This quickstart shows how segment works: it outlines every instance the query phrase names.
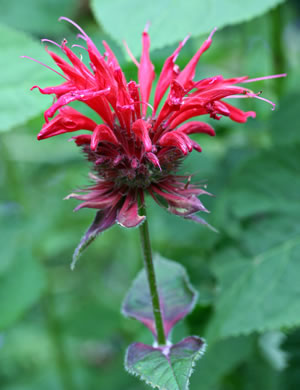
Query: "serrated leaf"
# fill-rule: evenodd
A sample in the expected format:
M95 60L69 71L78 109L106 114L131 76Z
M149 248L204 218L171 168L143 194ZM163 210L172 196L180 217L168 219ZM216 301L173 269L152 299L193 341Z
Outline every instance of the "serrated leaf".
M197 294L190 284L185 269L179 264L161 257L157 256L154 260L154 265L156 273L158 290L159 292L165 335L167 337L175 324L187 315L193 308L197 298ZM132 317L138 320L148 327L155 336L156 332L150 293L146 276L145 270L142 270L138 275L124 300L122 308L123 313L127 316Z
M107 0L92 0L92 9L95 16L100 25L118 42L126 40L134 54L139 54L141 50L141 33L145 27L146 23L150 22L151 42L152 49L160 48L182 40L188 34L195 36L208 33L216 26L219 28L249 20L262 14L274 7L283 2L283 0L263 0L265 1L254 0L246 2L227 0L222 1L218 0L208 0L204 1L192 0L188 2L184 0L153 0L150 2L142 2L138 0L115 0L114 2ZM126 18L133 18L135 23L123 23Z
M189 379L192 373L196 360L201 357L205 350L205 343L203 339L195 336L191 336L174 345L157 348L140 343L135 343L129 346L126 356L125 365L126 369L132 374L138 376L148 384L155 388L163 390L187 390L189 387Z
M19 260L14 262L11 267L7 269L5 273L1 274L0 281L0 330L9 326L13 323L39 299L46 286L45 276L41 265L33 259L31 253L27 250L20 250L20 256L16 257Z
M1 78L0 85L0 94L1 98L0 109L0 132L11 129L26 122L47 108L47 105L51 104L52 98L48 96L48 101L36 91L29 91L33 84L37 84L43 87L57 83L59 76L40 65L28 59L20 58L23 54L52 65L41 44L33 40L30 36L0 24L0 45L1 49L0 64L0 73L6 77Z
M248 266L232 279L232 284L223 291L216 303L215 314L208 329L207 336L209 340L222 338L242 334L248 334L255 331L262 332L270 330L275 330L285 327L293 327L300 324L300 286L299 282L300 266L299 260L300 246L300 237L287 241L271 250L264 252L256 257L253 262L249 262Z

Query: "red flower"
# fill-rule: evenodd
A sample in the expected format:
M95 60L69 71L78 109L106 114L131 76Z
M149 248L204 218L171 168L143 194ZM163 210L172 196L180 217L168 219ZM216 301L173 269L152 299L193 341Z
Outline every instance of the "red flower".
M156 88L153 108L148 102L155 74L149 55L150 41L147 31L143 31L142 40L143 46L142 55L139 63L130 55L138 68L138 84L134 81L127 81L114 54L107 43L103 41L105 51L102 56L92 41L80 27L70 20L62 17L77 27L80 32L79 37L85 40L90 61L90 69L75 55L64 40L61 45L51 42L59 47L69 62L46 48L49 54L60 69L64 82L58 86L43 88L36 86L42 94L55 94L56 100L45 112L45 123L38 136L39 140L69 132L85 130L90 132L73 137L76 144L82 148L87 157L93 164L94 173L91 177L96 183L87 189L85 194L72 194L68 196L83 201L75 210L85 207L98 209L95 220L83 238L77 251L88 244L96 235L116 223L126 227L134 227L142 223L145 217L138 214L138 197L143 203L145 191L151 195L158 204L167 208L171 213L205 224L204 220L195 214L199 211L208 212L199 199L199 195L208 194L204 189L190 183L187 177L176 175L177 165L194 149L200 153L201 147L188 136L195 133L204 133L212 136L216 135L213 128L206 123L198 121L185 121L206 114L218 120L225 115L234 121L242 123L249 117L255 117L255 111L245 112L231 105L225 99L234 97L238 98L253 97L267 101L248 89L237 84L269 78L280 77L285 75L276 75L250 80L246 77L225 79L220 75L194 82L196 66L202 54L210 47L214 30L182 71L175 63L176 59L186 40L182 41L170 57L164 63ZM102 120L101 125L67 105L74 101L80 101L86 104L96 112ZM169 87L166 100L162 104L162 99Z

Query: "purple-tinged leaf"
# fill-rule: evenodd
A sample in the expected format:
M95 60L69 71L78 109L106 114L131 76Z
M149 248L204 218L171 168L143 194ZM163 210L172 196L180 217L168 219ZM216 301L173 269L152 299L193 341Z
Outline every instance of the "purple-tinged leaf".
M197 297L197 293L190 284L185 269L179 264L169 260L156 256L154 263L160 300L165 336L167 338L174 325L188 314L194 307ZM145 271L143 269L138 275L124 300L122 310L125 315L137 319L150 329L154 336L156 336L156 331L151 300L150 293Z
M192 373L195 363L203 354L205 350L205 343L203 339L195 336L190 336L178 343L177 344L163 347L153 347L140 343L135 343L130 345L127 351L125 362L125 366L128 372L139 377L154 388L165 390L187 390L189 386L189 379Z
M75 267L76 263L78 259L82 253L94 240L98 234L111 227L115 223L116 219L116 212L113 208L112 210L102 210L98 211L95 218L93 222L82 238L79 244L75 250L73 256L71 267L72 271Z

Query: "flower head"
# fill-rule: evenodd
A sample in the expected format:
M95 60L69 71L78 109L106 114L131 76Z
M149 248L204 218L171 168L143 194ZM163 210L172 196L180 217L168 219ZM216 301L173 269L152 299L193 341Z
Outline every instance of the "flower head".
M184 68L181 71L175 62L186 40L182 41L174 52L166 59L157 82L153 107L148 103L155 74L153 65L149 57L150 39L146 29L142 35L142 54L139 62L129 53L138 69L138 81L127 81L115 55L107 43L103 41L105 51L102 55L87 34L75 22L63 17L80 31L79 37L85 41L90 62L89 68L77 57L64 40L61 45L51 41L45 40L58 46L68 61L46 47L47 51L62 73L57 72L64 80L60 85L43 88L36 86L42 94L53 94L55 98L54 103L44 112L45 122L38 136L39 140L65 133L86 130L84 134L77 135L71 138L81 148L93 166L91 177L95 183L82 194L74 193L67 196L83 201L75 210L86 207L98 210L95 220L81 241L76 254L98 234L116 223L128 228L138 226L146 218L138 213L138 201L144 202L145 192L151 195L154 200L173 214L205 224L204 220L195 214L200 211L208 212L198 197L203 194L210 195L203 187L189 183L191 179L176 174L178 166L183 159L194 150L201 152L201 148L189 135L196 133L203 133L212 136L216 135L213 128L205 122L189 119L205 115L218 120L225 116L236 122L245 123L248 117L255 117L255 111L245 112L228 103L228 98L241 98L250 97L268 101L240 84L285 75L276 75L249 80L247 76L227 79L219 75L198 81L194 80L196 67L201 56L210 47L215 29ZM68 105L74 101L80 101L92 108L99 116L97 123Z

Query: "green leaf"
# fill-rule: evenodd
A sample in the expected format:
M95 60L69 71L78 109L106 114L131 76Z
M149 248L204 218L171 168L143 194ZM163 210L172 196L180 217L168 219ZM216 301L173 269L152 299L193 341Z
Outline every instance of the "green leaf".
M9 326L13 323L39 299L45 288L46 281L42 266L33 259L32 256L28 250L19 250L20 254L9 269L0 276L0 330Z
M189 387L189 379L192 373L196 360L201 357L205 350L205 343L201 338L194 336L189 337L174 345L157 348L140 343L135 343L129 346L126 354L125 365L126 369L132 374L138 376L148 384L155 388L163 390L187 390Z
M218 341L218 342L208 346L203 357L199 362L196 370L191 381L191 385L196 384L198 385L193 387L198 390L208 390L215 389L217 384L221 381L223 377L227 375L238 366L249 358L254 348L254 336L247 337L243 336L240 336Z
M265 358L275 370L280 371L284 370L288 365L288 356L286 352L282 348L282 342L286 339L286 335L282 332L276 331L271 331L273 332L268 332L260 336L259 344L261 351Z
M227 337L242 334L248 334L255 331L263 332L269 330L275 330L285 327L292 327L300 324L300 286L299 281L300 265L299 261L300 239L298 235L298 238L289 240L278 246L257 256L253 262L249 262L248 266L237 275L232 279L232 284L226 290L222 291L216 304L215 314L209 326L207 336L209 340Z
M283 347L288 357L288 365L283 374L282 389L292 390L296 390L300 388L300 369L299 371L300 363L300 353L299 355L300 347L300 328L293 330L293 332L289 334L284 343Z
M164 324L164 329L166 338L176 323L186 316L193 308L197 298L197 294L190 284L185 269L179 264L169 260L156 256L154 262L163 320ZM122 310L125 315L137 319L149 328L154 335L156 334L153 312L149 288L145 270L142 270L138 275L124 300Z
M17 0L13 0L9 2L5 0L0 0L0 7L1 11L0 16L0 22L11 26L18 29L37 34L43 34L46 39L45 34L59 34L66 31L65 25L57 23L58 18L63 15L66 15L71 18L75 14L78 9L78 2L73 0L27 0L26 3L21 3Z
M299 222L300 216L299 210L292 215L279 213L274 215L268 215L251 221L247 227L247 230L242 233L241 242L244 249L246 249L251 256L255 256L281 244L289 240L300 236L300 226Z
M245 218L259 214L266 213L289 213L292 215L299 210L299 199L300 183L298 179L299 175L299 145L293 145L280 148L280 154L278 150L264 151L256 157L248 160L236 171L226 191L226 208L229 214L230 212L239 218Z
M188 3L183 0L153 0L150 2L142 2L139 0L117 0L113 1L107 0L92 0L91 6L96 19L103 28L108 33L118 42L126 40L134 54L139 54L141 51L141 34L147 22L151 22L150 31L152 49L160 48L182 40L188 34L195 36L208 33L216 26L219 28L249 20L262 14L284 1L282 0L265 0L263 1L255 0L244 2L237 0L226 0L222 1L218 0L209 0L205 1L191 0ZM132 19L133 23L124 23L124 18Z
M279 109L275 111L271 118L270 125L271 133L274 141L276 145L282 147L282 145L291 144L295 143L300 141L300 135L299 131L298 126L294 125L298 122L299 112L299 103L300 95L298 91L297 93L289 94L284 97L279 103Z
M236 373L240 378L238 383L243 383L242 390L264 390L268 389L277 390L288 389L286 386L282 386L280 378L280 372L275 369L270 363L268 359L262 353L259 348L256 348L251 356L248 357L246 364L244 364L242 370L238 369Z
M59 76L40 65L28 59L19 57L25 55L35 58L42 62L52 65L50 58L45 52L41 44L33 40L30 36L12 29L0 24L0 45L1 49L0 64L0 73L6 76L1 78L0 85L0 94L1 98L0 105L0 132L11 129L26 122L47 108L52 103L52 98L43 96L43 98L37 90L31 92L30 89L34 84L40 85L43 87L53 84L58 84Z

